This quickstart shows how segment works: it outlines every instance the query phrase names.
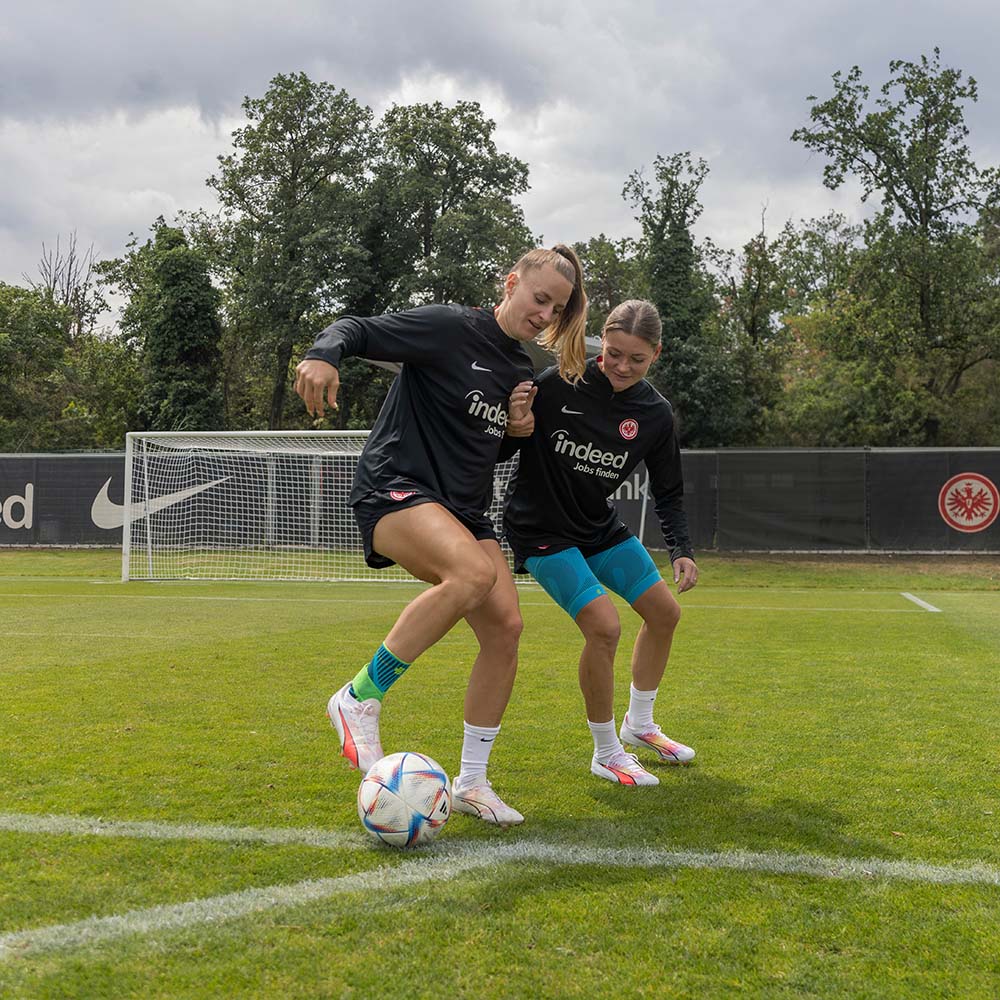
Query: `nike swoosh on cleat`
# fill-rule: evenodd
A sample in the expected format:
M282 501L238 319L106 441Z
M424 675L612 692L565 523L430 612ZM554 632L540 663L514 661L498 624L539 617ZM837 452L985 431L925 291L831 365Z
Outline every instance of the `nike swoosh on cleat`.
M492 370L479 365L476 361L471 363L471 368L476 371L485 372L492 372Z
M129 520L134 521L167 508L183 501L227 480L228 476L208 483L202 484L166 495L154 498L147 502L134 502L130 504ZM125 505L112 502L107 494L112 477L103 485L92 505L91 514L92 521L96 527L109 530L122 527L125 522Z
M572 415L583 415L583 411L575 411L569 409L564 405L561 410L562 413Z

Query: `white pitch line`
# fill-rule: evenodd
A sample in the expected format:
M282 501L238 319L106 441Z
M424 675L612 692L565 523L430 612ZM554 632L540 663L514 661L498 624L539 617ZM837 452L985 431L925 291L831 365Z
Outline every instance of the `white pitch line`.
M261 843L271 845L294 845L334 849L355 849L371 844L365 835L308 828L263 828L194 823L169 823L145 821L119 821L96 818L22 813L0 813L0 831L20 833L110 837L163 840L185 840L239 843Z
M251 889L177 904L156 906L104 917L93 917L80 921L0 935L0 962L20 956L87 946L138 934L154 934L231 920L272 909L292 907L350 892L394 889L398 886L452 878L471 868L482 867L481 859L454 859L415 861L336 878L309 880L293 884Z
M684 611L709 610L719 610L758 611L762 612L779 611L785 613L793 612L806 613L832 613L887 614L919 614L913 609L887 608L834 607L806 607L754 605L706 604L685 603L683 607Z
M901 592L901 596L910 601L916 604L927 611L937 613L942 613L940 608L934 606L907 592Z
M348 604L354 605L365 604L386 605L385 599L377 600L346 598L301 598L221 596L126 595L114 594L0 594L0 601L10 598L41 600L77 599L83 597L125 600L150 601L224 602ZM910 609L889 608L831 607L810 607L685 603L685 610L729 610L763 612L806 613L912 614L918 613ZM552 601L522 601L520 607L555 607Z
M241 918L255 913L327 899L350 892L378 890L390 891L400 886L449 879L473 870L529 863L558 866L596 866L626 868L691 868L844 880L879 879L942 885L979 885L1000 888L1000 869L980 864L965 867L879 859L855 859L775 852L662 850L642 848L591 848L526 840L497 846L464 843L436 844L421 854L399 854L411 860L352 875L247 890L176 904L161 905L118 914L0 935L0 961L43 952L88 946L133 935L160 933ZM0 827L23 832L197 840L201 839L358 848L369 843L366 838L311 829L262 829L194 824L109 822L68 817L0 814Z

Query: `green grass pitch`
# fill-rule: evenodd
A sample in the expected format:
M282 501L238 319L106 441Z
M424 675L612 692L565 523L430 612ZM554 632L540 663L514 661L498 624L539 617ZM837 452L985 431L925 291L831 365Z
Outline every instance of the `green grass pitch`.
M347 767L324 713L326 698L370 656L414 588L406 585L120 583L114 551L0 552L0 997L472 998L979 997L1000 997L1000 559L702 558L700 586L681 598L684 614L656 711L665 731L698 749L693 767L658 769L659 787L626 790L590 776L591 742L576 681L577 632L537 588L522 589L524 632L518 681L490 767L495 786L528 817L524 827L503 832L457 814L429 849L399 852L372 844L354 812L358 775ZM457 771L463 689L475 646L462 624L414 666L386 701L382 730L387 750L418 749ZM624 607L615 714L626 707L628 653L638 620Z

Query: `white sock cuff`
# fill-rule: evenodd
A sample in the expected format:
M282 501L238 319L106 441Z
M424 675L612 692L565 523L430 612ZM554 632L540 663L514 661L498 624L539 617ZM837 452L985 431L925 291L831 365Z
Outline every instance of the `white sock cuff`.
M595 754L600 762L605 762L613 757L621 748L614 717L609 722L601 723L587 722L592 734Z
M602 723L595 723L588 720L588 725L590 728L592 733L600 733L615 732L615 720L613 716L610 721Z
M658 688L655 688L650 691L643 691L636 688L634 684L630 684L630 693L631 697L640 700L647 700L651 702L655 701L658 692Z
M492 727L474 726L465 721L463 724L464 734L468 736L485 737L496 737L499 733L501 726Z

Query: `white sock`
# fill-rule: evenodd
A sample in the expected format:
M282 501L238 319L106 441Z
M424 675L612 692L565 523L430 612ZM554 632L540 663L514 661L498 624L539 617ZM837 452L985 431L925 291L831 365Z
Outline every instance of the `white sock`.
M587 721L594 740L595 756L600 763L606 763L617 753L623 750L616 730L614 717L610 721L603 723L595 723Z
M653 725L653 711L658 688L651 691L640 691L630 684L630 702L627 717L629 727L638 733Z
M488 760L500 727L486 727L474 726L467 723L463 723L464 731L460 772L453 782L453 786L462 785L465 789L482 783L486 778Z

